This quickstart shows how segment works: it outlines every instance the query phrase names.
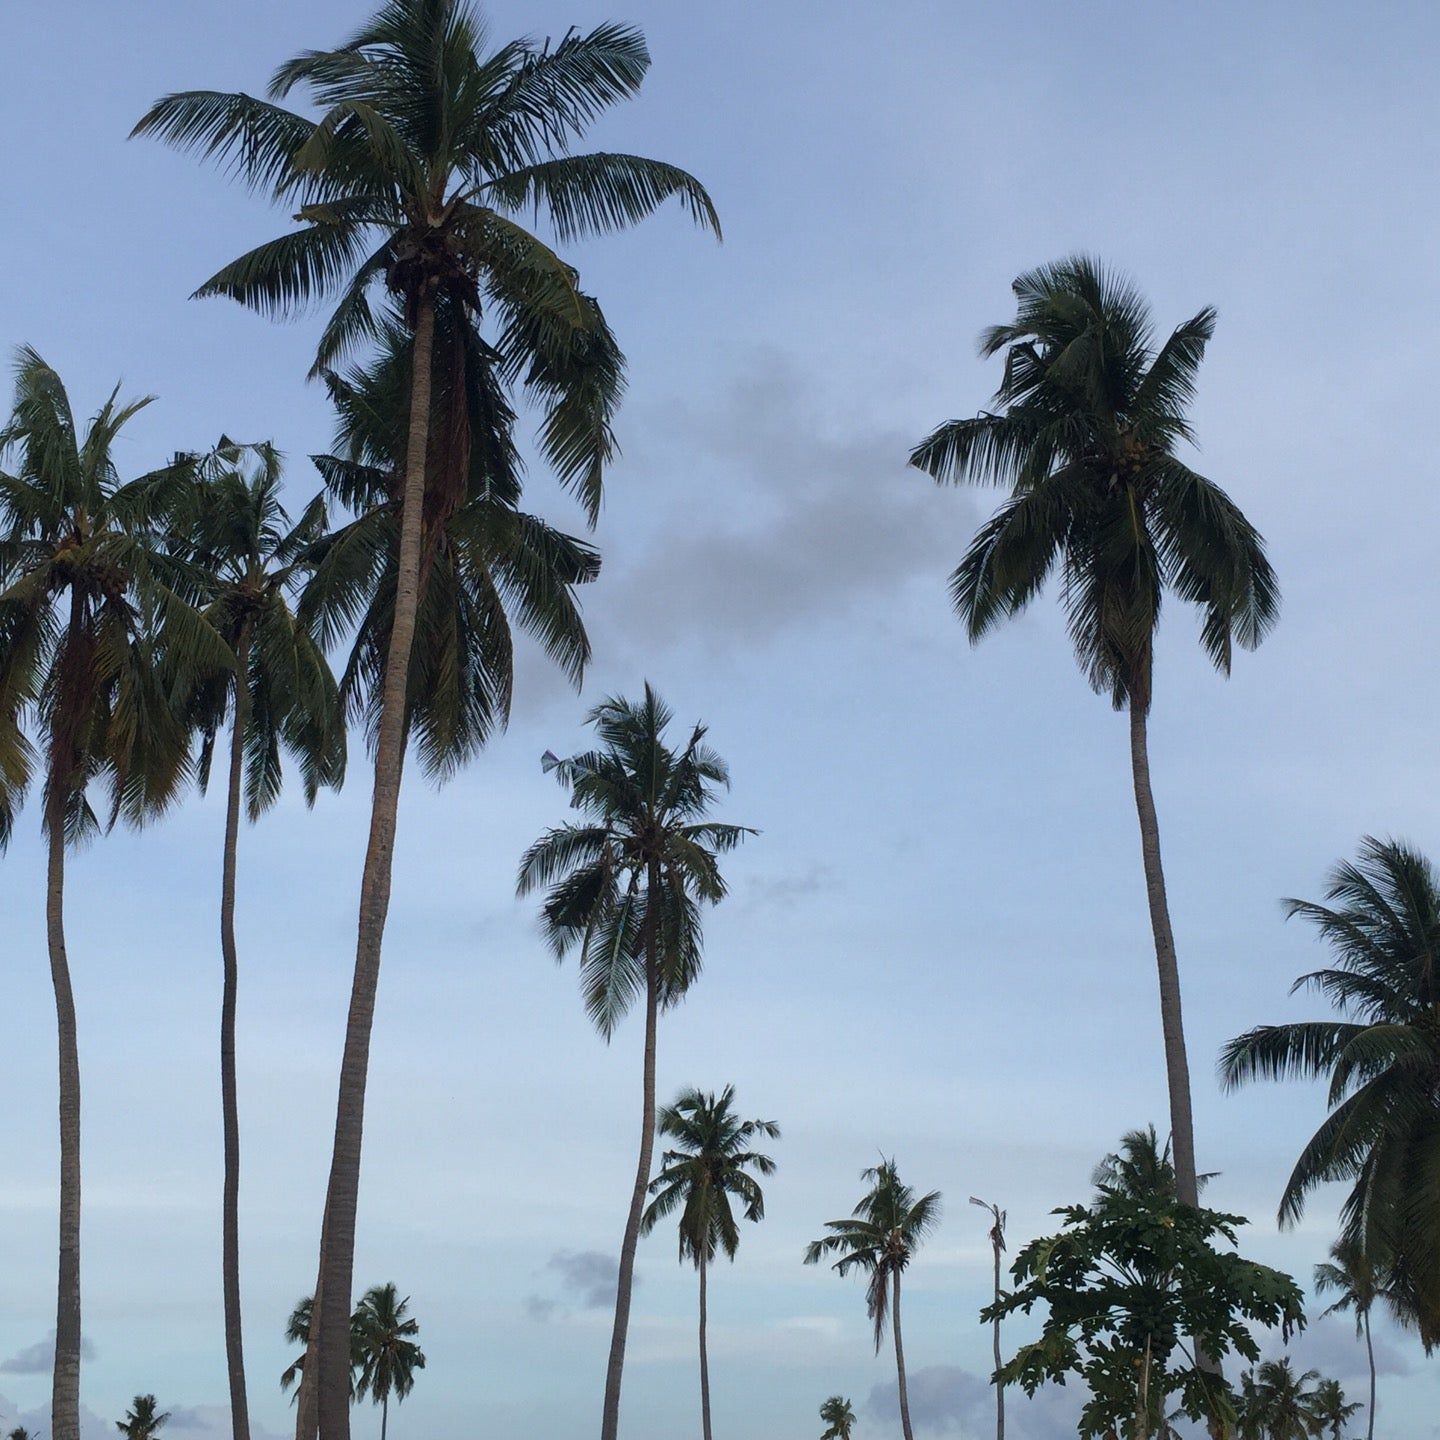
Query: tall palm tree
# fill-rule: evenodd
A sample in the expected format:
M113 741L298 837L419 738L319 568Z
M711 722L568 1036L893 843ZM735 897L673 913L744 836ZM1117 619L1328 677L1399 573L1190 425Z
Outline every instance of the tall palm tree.
M1004 1440L1005 1430L1004 1386L998 1375L1002 1365L1001 1333L1002 1317L1000 1313L1002 1255L1005 1250L1005 1227L1008 1213L995 1204L971 1195L968 1203L985 1211L992 1218L988 1236L992 1249L993 1271L993 1298L996 1309L992 1322L992 1350L994 1366L992 1381L996 1391L996 1440Z
M827 1426L819 1440L851 1440L856 1418L851 1402L846 1398L836 1394L823 1402L820 1408L820 1418Z
M1330 1113L1302 1150L1285 1188L1278 1215L1283 1226L1300 1220L1309 1193L1324 1182L1346 1180L1353 1186L1342 1210L1342 1241L1349 1256L1364 1256L1375 1273L1385 1275L1384 1292L1391 1307L1417 1327L1428 1352L1440 1343L1440 1013L1440 880L1426 858L1406 844L1365 837L1357 861L1340 863L1332 872L1324 904L1293 899L1286 902L1287 914L1308 919L1335 956L1334 966L1301 976L1291 990L1316 989L1340 1012L1341 1019L1259 1026L1230 1041L1222 1053L1221 1074L1228 1087L1261 1079L1328 1078Z
M1077 657L1092 686L1129 715L1132 776L1158 973L1178 1196L1185 1204L1198 1205L1198 1183L1178 965L1166 890L1148 756L1147 718L1152 700L1154 641L1166 592L1201 607L1203 648L1218 669L1228 674L1235 642L1253 648L1276 618L1279 592L1259 534L1222 490L1182 462L1175 449L1193 438L1186 411L1216 315L1207 306L1156 347L1148 305L1130 284L1083 255L1029 272L1016 279L1017 319L984 332L981 355L1007 354L995 412L943 424L912 452L911 461L942 483L1000 484L1012 493L980 530L952 577L951 599L973 642L1030 604L1058 568L1067 620Z
M324 531L325 507L318 497L293 525L281 501L282 458L270 444L243 445L224 439L195 465L195 484L179 492L174 503L174 546L195 568L205 616L235 654L237 667L207 680L185 698L186 716L200 737L197 771L202 789L208 786L217 739L227 723L230 729L220 911L223 976L220 1045L224 1168L222 1212L222 1279L226 1349L234 1440L249 1440L240 1295L239 1232L240 1145L236 1061L238 962L235 928L238 844L242 807L252 822L278 798L282 782L281 749L286 748L300 765L308 802L321 784L338 785L343 777L345 745L336 687L322 650L289 603L301 556Z
M1265 1361L1242 1377L1239 1429L1241 1440L1308 1440L1322 1433L1313 1408L1318 1371L1312 1370L1297 1374L1286 1357L1276 1361Z
M892 1330L896 1358L900 1414L905 1440L914 1440L909 1409L901 1320L901 1277L921 1244L939 1222L941 1195L937 1190L917 1198L912 1188L901 1181L893 1158L863 1171L860 1178L871 1186L848 1218L826 1222L827 1235L809 1244L804 1263L813 1264L828 1255L839 1255L832 1266L841 1276L856 1268L869 1277L866 1294L867 1312L873 1323L875 1346L878 1355L888 1319Z
M152 1394L136 1395L124 1420L115 1422L117 1429L129 1440L155 1440L170 1418L170 1412L158 1412L156 1397Z
M121 402L115 391L85 427L78 425L61 378L33 350L24 347L17 357L15 411L0 440L17 464L0 478L0 788L5 812L13 813L36 761L43 774L43 828L47 843L47 944L57 1012L60 1144L59 1269L52 1412L53 1440L78 1440L81 1331L80 1268L80 1075L74 1001L64 933L65 849L94 835L104 824L90 804L91 785L102 783L110 789L107 820L138 823L165 806L186 776L186 732L170 702L169 685L217 672L234 661L221 639L171 587L177 568L156 544L151 507L164 488L161 471L122 484L113 455L116 437L148 400Z
M390 880L404 746L407 681L419 606L433 383L463 365L463 351L437 346L436 312L445 307L492 320L498 371L508 383L522 382L545 409L539 448L597 516L604 464L612 451L610 423L622 387L623 363L597 304L578 289L576 272L514 217L544 209L561 242L627 228L675 196L697 222L720 234L715 210L701 184L677 167L632 155L570 153L598 114L637 93L650 61L641 33L612 23L541 46L517 40L485 53L485 28L466 0L389 0L339 49L305 52L278 68L268 99L198 90L163 97L134 129L230 165L244 180L297 211L299 227L233 261L199 288L281 316L320 298L339 296L320 343L315 366L323 369L379 327L371 296L382 287L397 298L414 341L393 617L380 692L371 829L361 887L355 975L341 1073L317 1298L318 1422L326 1440L348 1437L345 1358L368 1054ZM279 104L298 87L306 87L321 115L315 120ZM467 434L442 437L446 454L463 452Z
M1377 1405L1377 1371L1371 1331L1370 1314L1377 1300L1398 1301L1383 1275L1353 1240L1341 1238L1331 1246L1330 1259L1314 1267L1314 1287L1317 1295L1335 1295L1334 1299L1321 1314L1327 1316L1353 1312L1357 1338L1364 1339L1369 1375L1369 1402L1367 1414L1367 1440L1374 1440L1374 1424ZM1390 1306L1402 1324L1409 1320L1402 1301Z
M739 1229L731 1199L739 1200L745 1220L758 1223L764 1217L764 1195L756 1176L770 1176L776 1168L771 1157L748 1148L757 1137L779 1139L781 1130L773 1121L740 1119L733 1110L734 1088L730 1084L718 1095L689 1088L658 1114L658 1134L676 1144L662 1154L660 1172L648 1187L654 1197L642 1215L641 1234L649 1234L660 1220L679 1210L679 1259L693 1261L699 1276L699 1349L703 1440L712 1440L707 1334L707 1271L720 1251L733 1260L739 1245Z
M613 696L596 707L589 716L599 747L563 760L547 753L543 763L570 792L571 804L582 820L548 830L523 855L517 883L521 896L543 887L542 924L558 960L578 947L581 986L587 1012L607 1041L636 1000L643 1000L645 1020L640 1147L621 1249L602 1421L602 1440L616 1437L637 1244L653 1157L658 1014L681 1000L697 977L702 963L701 906L718 903L727 892L717 859L754 831L706 818L730 780L724 760L705 743L706 727L697 724L681 747L672 746L666 737L672 714L647 682L640 703Z
M1328 1434L1330 1440L1343 1440L1343 1433L1350 1420L1364 1407L1358 1402L1349 1402L1340 1383L1333 1379L1322 1379L1316 1385L1312 1393L1309 1409L1316 1423L1316 1434L1322 1436Z
M381 1440L386 1440L388 1428L388 1405L392 1392L399 1404L412 1392L416 1372L425 1368L425 1356L415 1338L419 1333L418 1322L408 1314L409 1298L400 1298L393 1282L373 1287L365 1292L355 1310L354 1321L359 1372L356 1394L359 1399L369 1397L382 1408Z

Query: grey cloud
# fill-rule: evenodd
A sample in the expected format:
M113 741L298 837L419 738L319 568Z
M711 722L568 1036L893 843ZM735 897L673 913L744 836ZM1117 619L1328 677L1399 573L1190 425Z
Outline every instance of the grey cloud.
M833 867L817 862L801 870L786 874L756 877L749 884L749 896L757 904L787 908L799 901L830 888L836 879Z
M917 1430L943 1435L983 1434L994 1422L994 1394L988 1379L955 1366L929 1366L910 1372L907 1377L911 1419ZM1017 1392L1006 1392L1007 1423L1013 1420L1016 1430L1028 1440L1070 1440L1074 1436L1079 1402L1074 1396L1057 1389L1045 1389L1029 1400ZM898 1427L898 1392L894 1381L873 1386L864 1407L867 1417Z
M56 1336L53 1329L46 1337L21 1350L0 1363L0 1373L19 1375L42 1374L48 1372L53 1368ZM88 1338L82 1338L81 1349L82 1356L87 1359L94 1358L95 1352Z
M581 1308L602 1308L613 1304L616 1298L618 1265L614 1257L598 1251L571 1251L561 1250L552 1255L547 1267L560 1275L562 1287L573 1302Z

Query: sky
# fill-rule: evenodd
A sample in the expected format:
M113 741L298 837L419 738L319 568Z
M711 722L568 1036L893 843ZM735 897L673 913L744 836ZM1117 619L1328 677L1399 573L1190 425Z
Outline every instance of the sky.
M816 1434L821 1399L851 1395L864 1440L897 1440L893 1366L872 1350L859 1282L800 1265L804 1245L860 1196L859 1170L890 1154L915 1186L944 1192L946 1219L907 1277L906 1336L917 1428L925 1436L979 1436L990 1423L987 1228L972 1193L1007 1207L1013 1245L1044 1231L1126 1129L1165 1119L1164 1071L1124 723L1077 673L1052 595L972 650L947 607L946 578L995 495L941 490L905 463L909 448L942 420L979 411L999 380L974 337L1011 314L1010 280L1026 268L1084 249L1133 275L1167 329L1211 303L1220 313L1194 411L1201 469L1229 490L1267 538L1284 593L1278 629L1224 681L1204 663L1194 616L1172 605L1160 639L1151 751L1184 985L1201 1162L1215 1206L1249 1216L1245 1252L1306 1278L1331 1241L1338 1194L1320 1194L1293 1231L1276 1230L1278 1194L1324 1098L1304 1084L1221 1093L1212 1062L1224 1041L1253 1024L1317 1012L1287 989L1322 954L1279 899L1320 895L1327 869L1373 833L1440 850L1436 746L1434 405L1440 16L1428 5L1102 3L498 0L487 7L497 39L624 19L644 27L655 61L641 98L596 125L593 146L649 153L689 168L711 188L726 230L720 246L669 210L632 233L568 248L628 352L631 382L597 538L605 571L583 597L596 657L579 695L525 652L510 731L442 790L412 774L404 794L369 1087L356 1278L411 1295L429 1362L391 1433L568 1440L597 1424L617 1252L640 1125L640 1032L633 1022L604 1044L512 886L520 851L567 812L539 757L580 747L589 705L652 680L684 723L704 718L735 779L720 814L762 832L725 863L732 894L707 920L705 976L660 1030L659 1092L734 1084L741 1109L782 1125L765 1215L710 1287L715 1424L728 1440ZM282 447L296 511L320 484L306 456L329 445L332 417L306 373L319 319L283 326L189 293L227 258L285 228L286 218L189 158L125 135L156 95L178 88L259 89L282 58L343 39L364 15L360 0L14 0L0 12L0 133L5 134L0 345L35 345L88 414L114 386L160 397L127 429L118 454L129 475L225 433ZM222 806L214 795L73 857L67 919L84 1082L86 1440L99 1440L137 1392L156 1392L180 1440L228 1434L219 1283L218 904ZM245 1340L257 1440L286 1433L284 1319L312 1284L369 795L363 765L309 813L297 787L241 841L241 1057ZM43 1421L54 1310L55 1082L38 814L32 806L0 868L0 1421ZM627 1440L662 1440L696 1430L695 1279L663 1233L643 1243L623 1399ZM1381 1327L1381 1431L1392 1440L1439 1435L1436 1374L1412 1341ZM1294 1352L1361 1391L1364 1360L1347 1322L1317 1322ZM1073 1434L1073 1391L1011 1411L1025 1440ZM537 462L525 503L579 533L584 519Z

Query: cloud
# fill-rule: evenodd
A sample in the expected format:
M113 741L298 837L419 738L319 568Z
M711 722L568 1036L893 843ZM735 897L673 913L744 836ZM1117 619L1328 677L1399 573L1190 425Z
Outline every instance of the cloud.
M906 462L916 436L849 422L839 428L828 422L812 383L791 360L764 354L705 411L678 408L653 426L665 453L645 466L668 473L681 467L701 482L677 488L667 523L654 527L655 541L634 556L617 555L618 576L607 586L604 613L618 640L642 647L700 641L718 649L761 641L788 627L821 619L850 619L878 596L923 575L934 587L936 604L974 518L972 502L938 488Z
M0 1374L26 1375L47 1373L53 1369L55 1350L56 1332L52 1329L46 1337L21 1350L0 1363ZM95 1355L94 1348L88 1339L82 1337L81 1352L83 1358L93 1359Z
M546 1269L557 1273L563 1294L561 1299L533 1294L526 1297L524 1304L529 1318L543 1323L551 1319L563 1308L586 1310L608 1308L615 1303L618 1280L618 1264L615 1258L603 1252L591 1250L579 1251L559 1250L550 1257Z
M955 1366L926 1366L907 1374L910 1415L916 1431L945 1435L984 1434L994 1423L994 1393L988 1379ZM1075 1433L1079 1400L1061 1389L1042 1389L1033 1400L1016 1391L1006 1391L1006 1424L1013 1421L1016 1431L1030 1440L1069 1440ZM894 1381L874 1385L864 1405L866 1415L879 1422L898 1427L898 1388Z

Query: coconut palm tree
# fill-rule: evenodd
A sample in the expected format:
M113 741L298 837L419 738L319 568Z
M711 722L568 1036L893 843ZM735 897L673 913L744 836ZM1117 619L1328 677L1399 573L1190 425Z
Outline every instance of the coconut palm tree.
M720 1251L733 1260L739 1245L739 1229L731 1199L739 1200L744 1220L758 1222L764 1217L764 1195L756 1176L769 1176L776 1170L772 1158L748 1148L757 1137L780 1138L779 1126L768 1120L741 1120L733 1109L734 1087L729 1085L718 1095L689 1088L658 1114L658 1134L676 1144L662 1154L660 1172L648 1187L654 1197L642 1215L641 1234L649 1234L659 1222L679 1209L679 1259L693 1262L699 1274L699 1348L703 1440L712 1440L707 1339L707 1271Z
M1367 1414L1367 1440L1374 1440L1374 1423L1377 1406L1377 1371L1371 1332L1370 1314L1377 1300L1394 1301L1398 1299L1389 1288L1386 1279L1354 1241L1341 1238L1331 1246L1330 1259L1314 1267L1314 1288L1317 1295L1335 1295L1334 1299L1321 1314L1327 1316L1353 1312L1357 1338L1364 1338L1369 1376L1369 1402ZM1404 1304L1391 1303L1391 1310L1402 1324L1410 1322Z
M355 976L345 1042L318 1291L318 1421L326 1440L348 1437L345 1369L365 1086L403 761L407 686L420 594L433 383L453 383L464 352L437 345L437 312L445 306L491 323L498 375L524 385L545 409L539 448L596 517L612 441L610 423L622 387L623 363L597 304L579 289L575 270L515 218L543 209L561 242L627 228L673 197L718 237L718 220L703 186L677 167L632 155L571 153L598 114L638 91L650 60L640 32L611 23L540 46L519 40L487 52L484 26L465 0L386 0L372 18L339 49L304 52L276 71L269 99L194 90L161 98L135 128L223 163L297 213L299 227L229 263L196 293L228 296L267 313L286 315L318 299L339 297L316 353L316 369L330 365L380 326L371 297L383 288L396 297L414 341L403 486L397 497L399 539L393 617L380 692L371 829L361 887ZM304 87L321 113L313 119L279 103ZM436 436L444 456L462 455L469 436Z
M1314 1369L1296 1375L1289 1358L1263 1362L1242 1377L1239 1431L1242 1440L1308 1440L1321 1434L1321 1423L1314 1414L1315 1383L1321 1378Z
M301 1395L301 1381L311 1340L314 1306L313 1297L307 1296L296 1303L287 1320L285 1335L287 1342L303 1346L301 1352L281 1374L280 1383L283 1393L297 1387L291 1403L299 1402ZM358 1306L352 1317L350 1332L350 1367L351 1371L350 1400L355 1399L361 1362Z
M186 775L186 732L170 702L169 687L220 671L234 661L221 639L169 584L184 578L156 543L153 508L182 463L122 484L113 454L117 436L148 400L121 402L115 391L85 427L78 424L61 378L30 348L17 354L15 411L0 439L15 465L0 477L0 789L4 811L13 814L34 767L43 773L42 825L47 844L47 941L57 1014L60 1142L59 1273L52 1409L53 1440L78 1440L80 1349L80 1075L74 1001L64 933L65 851L119 818L138 824L173 799ZM91 806L92 785L109 787L104 819Z
M155 1440L170 1418L170 1412L158 1412L156 1397L152 1394L136 1395L124 1420L115 1422L117 1429L129 1440Z
M819 1440L851 1440L856 1418L851 1402L845 1397L834 1395L823 1402L820 1408L820 1418L827 1426Z
M848 1218L826 1222L827 1235L809 1244L804 1263L817 1264L825 1256L838 1255L832 1266L841 1276L856 1268L869 1277L866 1293L867 1312L873 1324L876 1354L882 1343L887 1320L892 1329L897 1369L900 1414L905 1440L913 1440L909 1408L901 1322L901 1277L921 1244L939 1222L941 1195L937 1190L917 1198L912 1188L901 1181L893 1158L862 1171L861 1179L871 1186Z
M38 1440L40 1438L23 1426L17 1426L6 1435L6 1440Z
M308 802L321 784L338 785L343 777L346 744L336 688L323 652L290 603L302 554L324 533L325 507L318 496L293 524L281 501L282 459L271 444L240 445L224 437L210 454L197 459L194 484L176 493L172 505L173 546L195 569L203 614L234 653L237 666L203 682L184 699L186 716L200 738L197 774L202 789L208 786L218 735L230 726L220 913L223 978L220 1044L223 1135L222 1270L226 1350L234 1440L247 1440L249 1429L240 1299L239 1222L240 1147L235 1045L238 975L235 927L238 845L242 808L252 822L278 798L282 780L281 749L287 749L299 765Z
M1179 1199L1199 1204L1192 1113L1178 965L1165 885L1148 753L1147 721L1153 693L1153 648L1166 592L1200 607L1205 652L1221 673L1228 673L1235 643L1253 648L1276 618L1279 592L1259 534L1222 490L1181 461L1175 450L1193 437L1185 414L1216 315L1204 308L1156 347L1148 305L1130 284L1083 255L1029 272L1016 279L1017 319L982 334L982 355L1007 354L995 411L943 424L912 452L911 462L943 483L1000 484L1012 493L978 533L951 579L951 599L973 642L1029 605L1056 569L1075 653L1092 686L1129 715L1132 776L1156 958Z
M1329 1440L1343 1440L1343 1433L1350 1420L1364 1407L1358 1402L1348 1402L1343 1389L1339 1382L1333 1379L1322 1379L1316 1385L1312 1393L1309 1409L1317 1425L1316 1434L1324 1437L1328 1432Z
M1111 1198L1141 1199L1154 1198L1176 1198L1176 1178L1169 1137L1162 1146L1153 1123L1142 1130L1133 1130L1122 1136L1118 1151L1105 1155L1092 1172L1091 1183L1097 1188L1097 1204ZM1214 1172L1197 1176L1198 1187L1201 1193L1214 1176Z
M392 1392L399 1404L412 1392L416 1372L425 1368L425 1355L414 1338L419 1334L418 1322L408 1314L409 1297L401 1298L392 1282L370 1288L361 1298L353 1316L359 1372L356 1390L357 1399L369 1397L382 1408L381 1440L386 1440L388 1428L388 1404Z
M1291 990L1317 990L1343 1018L1259 1026L1229 1042L1222 1055L1221 1075L1229 1088L1258 1079L1328 1078L1330 1113L1302 1150L1284 1190L1278 1218L1285 1227L1299 1221L1310 1192L1327 1181L1352 1182L1342 1213L1342 1241L1350 1257L1364 1256L1383 1281L1388 1304L1417 1327L1428 1352L1440 1340L1440 1054L1440 878L1423 855L1401 842L1364 838L1357 861L1340 863L1331 874L1325 904L1293 899L1286 902L1287 914L1310 920L1335 957L1335 965L1300 977Z
M666 740L672 714L647 682L640 703L613 696L596 707L589 716L599 747L563 760L547 753L543 764L567 790L582 820L550 829L527 850L520 864L517 888L521 896L543 888L542 925L558 960L578 947L581 986L587 1013L607 1041L636 1001L643 1001L645 1017L640 1147L621 1250L602 1422L602 1440L612 1440L616 1433L637 1246L653 1154L658 1014L681 1001L699 974L702 958L701 906L717 904L727 892L717 859L754 831L707 818L730 777L723 759L705 743L706 728L697 724L678 748Z

